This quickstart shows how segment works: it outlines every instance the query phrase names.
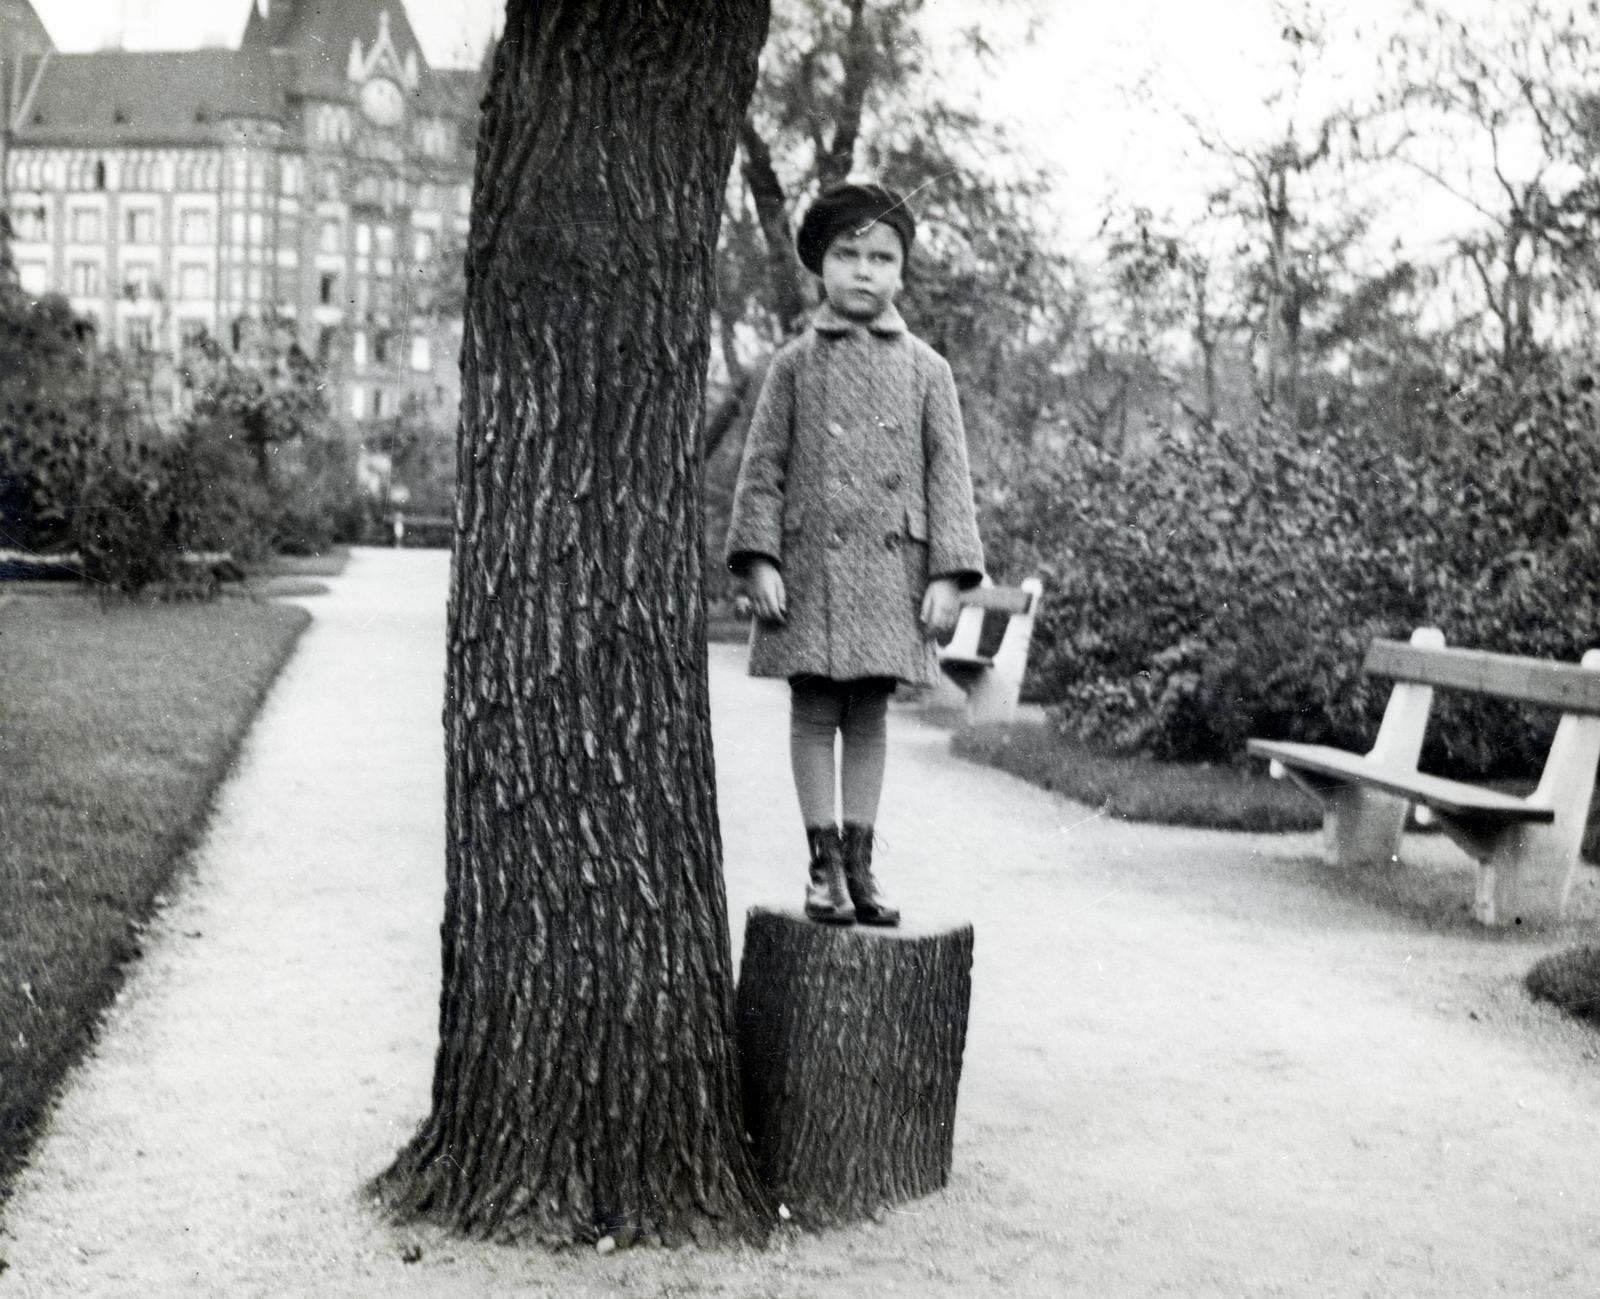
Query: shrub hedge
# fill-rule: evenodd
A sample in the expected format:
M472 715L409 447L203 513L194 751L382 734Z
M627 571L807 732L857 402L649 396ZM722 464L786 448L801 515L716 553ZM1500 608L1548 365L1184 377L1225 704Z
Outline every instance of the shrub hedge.
M1159 439L1145 454L1128 458L1079 441L1058 446L1027 478L984 502L993 568L1010 575L1039 571L1048 585L1028 683L1066 736L1107 751L1190 761L1237 761L1250 734L1364 747L1374 732L1389 683L1362 679L1358 670L1366 645L1376 635L1404 637L1417 625L1439 625L1450 643L1571 660L1600 638L1600 500L1591 493L1600 465L1595 381L1583 372L1552 367L1516 382L1492 371L1477 375L1438 404L1414 454L1377 429L1274 426ZM1441 695L1424 764L1464 775L1523 775L1541 760L1553 719Z

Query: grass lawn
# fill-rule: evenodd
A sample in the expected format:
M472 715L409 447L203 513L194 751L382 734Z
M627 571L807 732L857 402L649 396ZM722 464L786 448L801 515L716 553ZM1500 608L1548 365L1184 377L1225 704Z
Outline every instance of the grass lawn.
M1289 782L1270 779L1263 763L1247 770L1223 766L1170 764L1137 757L1116 757L1097 754L1060 736L1047 721L1020 721L957 730L951 750L962 758L991 765L1120 818L1170 824L1264 832L1307 830L1320 825L1320 813L1311 800Z
M203 604L106 603L83 594L6 594L0 587L0 1202L58 1083L80 1055L121 982L123 962L138 954L141 928L205 824L211 799L278 670L310 618L298 607L229 598Z

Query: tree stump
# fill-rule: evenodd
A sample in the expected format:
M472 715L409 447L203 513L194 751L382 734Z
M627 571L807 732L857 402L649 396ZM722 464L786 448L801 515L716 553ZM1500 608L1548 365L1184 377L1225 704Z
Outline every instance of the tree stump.
M970 1002L973 929L969 924L947 929L840 927L812 923L801 914L754 908L748 912L737 1011L745 1122L752 1139L759 1173L778 1202L803 1226L845 1223L944 1187L949 1177L956 1101Z

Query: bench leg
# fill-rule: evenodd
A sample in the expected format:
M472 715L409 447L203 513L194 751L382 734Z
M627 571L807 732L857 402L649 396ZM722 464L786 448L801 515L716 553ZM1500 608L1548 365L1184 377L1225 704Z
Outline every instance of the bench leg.
M1369 788L1344 786L1324 793L1324 844L1327 861L1340 866L1362 866L1391 865L1397 862L1401 839L1410 805L1405 799Z
M1479 826L1440 814L1440 825L1452 839L1479 862L1473 917L1482 924L1494 927L1521 926L1544 927L1561 921L1575 872L1583 825L1564 826L1559 817L1555 824L1517 823L1500 826Z
M1011 680L991 668L980 673L968 687L966 717L969 724L976 725L992 722L1009 722L1014 719L1021 686L1021 679Z
M1401 839L1410 805L1406 799L1363 786L1349 784L1290 769L1287 774L1322 803L1324 857L1329 864L1341 866L1391 865L1397 862Z

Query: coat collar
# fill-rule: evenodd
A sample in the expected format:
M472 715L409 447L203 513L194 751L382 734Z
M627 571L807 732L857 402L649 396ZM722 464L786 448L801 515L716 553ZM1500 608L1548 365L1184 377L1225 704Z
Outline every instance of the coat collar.
M907 326L895 306L891 302L878 316L867 322L853 322L836 311L825 301L815 313L812 323L815 330L822 334L841 335L866 331L883 336L892 336L907 332Z

